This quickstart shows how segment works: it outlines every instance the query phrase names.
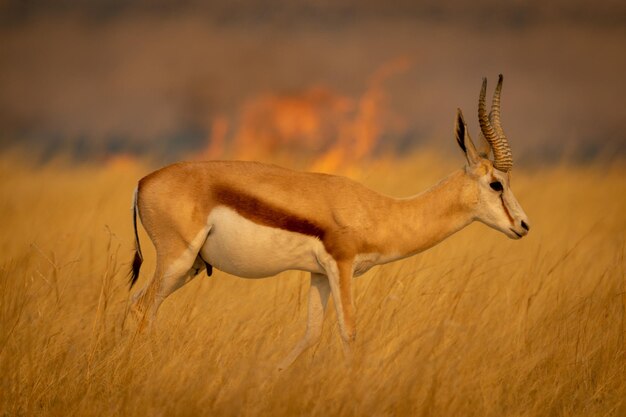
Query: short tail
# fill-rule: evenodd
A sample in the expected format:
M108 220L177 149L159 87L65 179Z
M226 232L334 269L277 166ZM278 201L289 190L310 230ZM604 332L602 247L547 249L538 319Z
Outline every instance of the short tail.
M133 224L135 235L135 252L134 257L132 263L131 271L129 273L129 280L130 288L132 288L139 276L140 269L143 262L143 257L140 245L137 226L137 219L138 209L137 205L138 193L138 188L136 188L134 192L132 209L133 213Z

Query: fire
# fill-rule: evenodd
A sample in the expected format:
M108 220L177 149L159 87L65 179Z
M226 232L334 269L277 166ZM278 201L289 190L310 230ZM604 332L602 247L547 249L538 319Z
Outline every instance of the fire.
M212 121L209 143L201 156L210 159L228 157L239 159L249 159L304 162L314 171L335 172L373 157L382 137L389 134L401 134L404 122L390 110L389 98L383 83L391 77L409 69L409 61L403 57L384 64L369 77L366 90L358 97L354 98L333 91L327 87L318 85L293 93L268 93L246 100L233 124L226 116L218 116Z
M387 63L379 68L369 79L368 87L358 100L355 114L351 119L346 120L334 147L319 157L312 167L313 170L325 172L337 172L342 165L350 165L372 157L381 137L385 133L393 131L395 127L400 126L404 123L398 123L398 118L389 112L388 96L384 87L384 81L394 75L406 71L409 67L409 60L401 58Z
M335 93L324 87L319 86L310 88L298 93L273 95L268 94L251 100L244 106L233 142L235 156L242 159L261 158L270 158L279 154L304 155L324 151L331 145L334 135L352 109L353 104L350 100Z

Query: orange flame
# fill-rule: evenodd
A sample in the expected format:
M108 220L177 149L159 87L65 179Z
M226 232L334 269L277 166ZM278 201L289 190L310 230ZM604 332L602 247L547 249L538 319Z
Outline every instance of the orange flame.
M346 122L334 147L318 158L312 167L313 170L325 172L335 172L344 164L350 165L360 161L364 158L371 157L381 136L390 126L389 121L393 119L388 110L388 97L383 85L384 81L394 75L406 71L409 67L409 61L405 58L400 58L382 65L370 78L367 89L358 101L357 112L353 119Z
M367 88L358 99L347 97L322 86L315 86L292 94L265 94L248 100L239 112L231 141L227 140L230 123L226 116L218 116L212 121L209 144L201 156L205 158L217 158L230 156L238 159L283 160L307 160L312 170L327 172L334 172L373 156L381 137L391 131L402 130L402 122L389 109L389 98L383 83L391 77L408 69L409 61L405 57L383 64L368 80ZM227 141L231 147L227 151Z

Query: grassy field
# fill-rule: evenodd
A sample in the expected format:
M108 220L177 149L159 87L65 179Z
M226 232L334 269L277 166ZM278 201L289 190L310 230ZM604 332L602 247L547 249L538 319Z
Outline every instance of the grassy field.
M625 285L626 205L626 164L515 169L512 187L533 224L529 237L515 242L481 224L472 225L429 251L409 259L376 268L356 280L357 338L352 365L344 361L334 311L329 307L321 342L281 374L273 369L304 332L308 278L303 272L291 272L263 280L244 280L217 272L209 279L204 273L163 303L154 333L135 335L133 323L124 321L128 295L127 272L133 244L130 205L135 181L151 169L140 164L123 162L97 167L65 167L62 163L31 169L6 156L0 162L0 416L196 416L310 415L319 416L606 416L626 415ZM401 162L381 161L349 174L384 193L400 196L419 192L461 164L440 163L437 156L422 154ZM154 266L152 247L142 230L141 236L147 259L140 281L148 279Z

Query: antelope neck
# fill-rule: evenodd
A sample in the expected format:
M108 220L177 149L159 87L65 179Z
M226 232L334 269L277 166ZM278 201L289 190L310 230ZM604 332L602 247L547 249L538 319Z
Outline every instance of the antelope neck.
M387 229L390 233L388 237L391 248L403 257L417 253L435 245L472 222L474 218L474 209L471 203L471 187L464 170L458 170L425 191L415 196L403 199L395 199L392 213L385 221Z

